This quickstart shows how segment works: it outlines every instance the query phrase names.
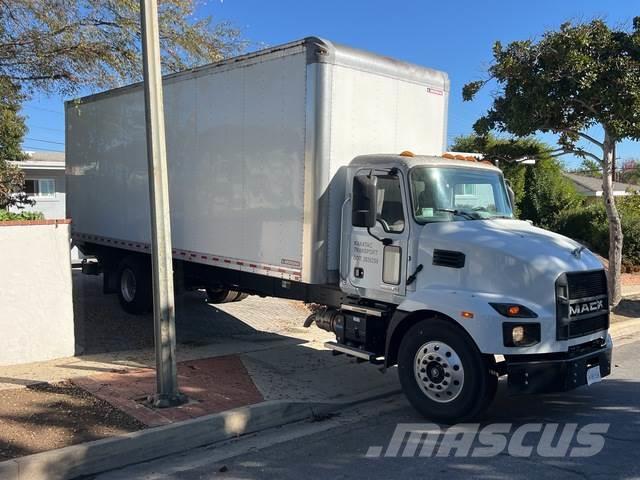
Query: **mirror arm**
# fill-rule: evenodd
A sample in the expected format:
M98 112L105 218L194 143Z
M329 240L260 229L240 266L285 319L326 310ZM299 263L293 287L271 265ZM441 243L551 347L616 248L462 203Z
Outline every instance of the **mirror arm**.
M368 226L367 230L368 234L375 239L379 241L385 246L391 245L393 242L393 240L389 238L381 238L372 233L370 228Z

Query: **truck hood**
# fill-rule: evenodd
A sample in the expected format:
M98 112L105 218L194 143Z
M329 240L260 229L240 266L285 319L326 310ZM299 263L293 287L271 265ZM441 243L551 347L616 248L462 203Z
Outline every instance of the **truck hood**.
M555 301L555 279L564 272L593 270L603 268L601 262L587 249L576 252L582 245L566 237L534 226L527 222L510 219L495 219L436 223L426 224L420 233L419 262L424 265L424 274L419 276L417 288L442 288L500 294L514 298L534 299L537 305L552 305ZM459 251L466 256L463 268L433 265L433 250Z

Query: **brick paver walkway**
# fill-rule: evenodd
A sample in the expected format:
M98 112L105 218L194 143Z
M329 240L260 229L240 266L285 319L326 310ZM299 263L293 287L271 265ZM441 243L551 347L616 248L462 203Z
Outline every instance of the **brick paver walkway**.
M263 398L250 377L238 355L187 361L178 364L178 380L181 392L189 397L189 402L181 406L161 409L151 408L145 404L145 399L155 392L155 370L150 368L125 370L71 379L73 383L85 389L97 397L124 411L148 426L158 426L261 402Z

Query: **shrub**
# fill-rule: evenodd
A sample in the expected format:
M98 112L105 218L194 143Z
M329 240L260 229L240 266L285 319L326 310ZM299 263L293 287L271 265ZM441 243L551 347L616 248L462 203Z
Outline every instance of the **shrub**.
M42 213L38 212L34 212L22 211L18 213L10 212L6 210L0 209L0 221L8 221L31 220L39 220L44 218Z
M585 243L590 249L606 258L608 254L609 242L608 221L604 205L600 202L564 210L558 214L552 228L556 232ZM616 199L621 218L624 238L623 245L623 264L626 270L631 271L640 264L640 195Z
M640 215L628 217L623 217L622 225L624 238L623 243L623 262L627 269L635 271L634 266L640 266Z

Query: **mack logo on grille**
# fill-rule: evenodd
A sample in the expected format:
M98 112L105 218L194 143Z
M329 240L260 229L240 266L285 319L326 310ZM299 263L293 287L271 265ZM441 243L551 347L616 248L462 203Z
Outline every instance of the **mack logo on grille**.
M574 304L569 306L569 314L573 316L576 315L582 315L580 314L595 312L604 309L604 301L601 299L588 302Z

